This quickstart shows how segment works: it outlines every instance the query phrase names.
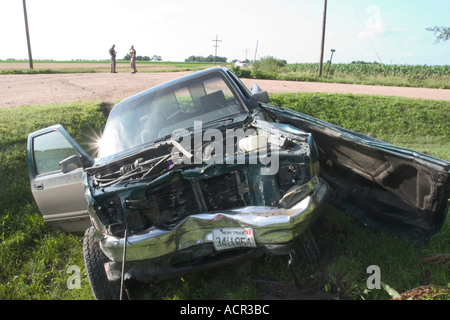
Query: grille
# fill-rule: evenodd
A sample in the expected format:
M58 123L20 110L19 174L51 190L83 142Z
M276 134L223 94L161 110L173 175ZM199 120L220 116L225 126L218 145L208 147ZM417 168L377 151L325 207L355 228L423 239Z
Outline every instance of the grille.
M225 210L245 206L247 202L248 192L246 177L242 172L238 171L203 180L194 180L190 181L184 180L180 180L150 195L156 200L160 215L159 219L153 222L161 227L170 229L187 216L203 212L208 212L220 210Z
M246 205L244 195L240 193L239 183L243 183L238 172L229 174L205 180L200 183L203 196L205 200L207 208L207 211L214 211L222 209L230 209Z

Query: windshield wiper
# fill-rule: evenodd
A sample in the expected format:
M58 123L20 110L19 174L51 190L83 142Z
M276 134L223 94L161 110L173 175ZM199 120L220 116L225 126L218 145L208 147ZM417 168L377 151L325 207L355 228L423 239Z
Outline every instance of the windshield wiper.
M211 125L221 123L232 122L230 123L240 122L244 122L248 119L250 115L247 113L243 114L239 114L232 116L221 118L207 122L206 123L206 127L211 127Z
M163 136L150 141L153 145L155 145L162 142L172 139L172 134L168 134L168 135Z

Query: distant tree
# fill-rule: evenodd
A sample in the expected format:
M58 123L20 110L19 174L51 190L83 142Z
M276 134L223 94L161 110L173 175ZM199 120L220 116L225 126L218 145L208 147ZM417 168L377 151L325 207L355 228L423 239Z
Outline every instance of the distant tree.
M136 61L162 61L161 56L154 55L153 57L145 56L138 56L136 57ZM123 59L123 60L128 61L130 61L131 57L129 54L126 54Z
M441 41L446 41L450 39L450 27L434 26L435 27L430 27L425 30L433 32L436 37L435 43L439 43Z
M225 57L219 57L217 56L215 60L213 55L210 55L207 57L206 58L202 56L197 56L191 55L193 56L189 56L186 60L185 58L185 62L215 62L213 61L220 62L227 62L227 58Z
M253 63L252 73L253 77L261 79L268 79L273 78L276 74L284 71L287 61L275 58L271 56L269 56L260 59L260 60Z
M259 67L268 72L278 72L283 68L286 66L287 62L286 60L278 59L271 56L266 57L260 59L260 60L255 62L256 67Z
M213 55L209 55L207 58L207 62L215 62L213 61L220 62L225 62L223 63L227 62L227 58L225 57L220 57L218 56L214 57Z

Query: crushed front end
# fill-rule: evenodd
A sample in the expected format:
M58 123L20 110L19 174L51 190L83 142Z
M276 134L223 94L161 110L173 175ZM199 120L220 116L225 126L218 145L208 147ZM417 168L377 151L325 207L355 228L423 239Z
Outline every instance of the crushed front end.
M201 139L193 137L193 148L188 150L185 136L183 141L168 140L118 161L88 169L85 179L90 215L97 232L102 250L111 261L106 268L109 280L120 280L124 248L126 253L125 279L134 278L150 281L167 278L180 274L263 254L287 254L294 242L320 215L327 199L329 186L319 178L319 165L316 148L311 135L294 128L258 120L245 125L220 130L223 141L209 139L206 130L202 131ZM224 152L219 159L218 153L220 149ZM230 150L230 140L234 146Z

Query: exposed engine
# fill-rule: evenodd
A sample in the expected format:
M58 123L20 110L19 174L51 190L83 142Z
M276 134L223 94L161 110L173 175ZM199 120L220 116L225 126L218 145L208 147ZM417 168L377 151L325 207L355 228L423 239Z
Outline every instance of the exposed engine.
M261 127L253 127L243 135L237 135L233 140L233 155L230 154L229 139L202 141L201 147L193 144L192 153L186 140L182 141L170 140L146 149L138 155L117 164L113 163L89 169L91 192L93 196L92 206L99 223L108 234L121 236L127 224L132 233L139 233L153 226L165 230L169 230L186 217L193 214L212 212L248 206L262 206L284 207L289 204L285 199L294 191L310 179L317 170L311 160L310 137L307 133L301 136L282 131L271 132ZM274 165L273 173L268 171Z

